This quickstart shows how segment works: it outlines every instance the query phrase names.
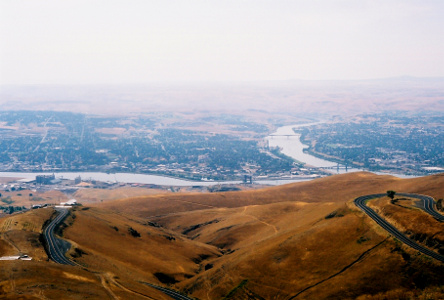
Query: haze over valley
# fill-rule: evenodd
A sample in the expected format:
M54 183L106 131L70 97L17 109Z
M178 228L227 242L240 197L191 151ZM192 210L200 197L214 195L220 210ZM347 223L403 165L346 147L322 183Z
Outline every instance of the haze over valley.
M278 299L444 299L444 39L444 4L438 1L350 1L192 1L17 0L0 2L0 299L203 299L247 299L251 300Z
M223 113L244 113L250 111L263 111L269 113L288 114L294 117L310 116L317 118L324 118L336 115L348 116L363 113L377 113L387 111L406 111L410 112L427 111L443 112L444 108L442 100L444 81L443 77L429 78L408 77L401 77L366 80L294 80L278 81L228 82L165 83L101 85L53 85L49 84L3 85L0 89L3 110L44 110L67 111L90 114L118 114L160 112L203 111Z

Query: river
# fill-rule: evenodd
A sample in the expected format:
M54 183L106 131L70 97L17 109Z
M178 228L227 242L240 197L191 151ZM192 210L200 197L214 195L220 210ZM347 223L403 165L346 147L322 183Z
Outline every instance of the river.
M196 186L211 186L218 185L239 184L243 181L195 181L180 179L168 176L130 173L113 173L91 172L35 172L30 173L22 172L0 172L0 177L20 178L32 180L38 175L48 175L55 174L56 178L73 180L79 176L84 180L91 180L89 179L105 182L117 182L128 183L149 184L167 186L179 186L183 187ZM308 180L310 179L290 178L289 179L275 180L254 180L255 183L267 185L280 185Z
M88 172L54 172L57 178L63 178L73 180L80 175L82 179L91 179L106 182L117 182L130 183L149 184L169 186L209 186L223 184L238 184L242 181L194 181L181 179L167 176L143 174L125 173L116 173ZM321 123L310 123L284 126L279 128L273 133L266 138L270 147L279 147L284 154L310 166L319 167L336 167L337 163L315 157L302 151L309 146L303 144L300 140L300 134L294 132L292 128L299 128ZM36 175L44 175L52 174L53 172L37 173L11 172L0 172L0 177L13 177L29 179L34 179ZM283 180L255 180L256 183L271 185L280 185L290 183L310 180L311 179L291 178L286 178ZM340 173L361 171L363 170L352 168L346 169L339 169L333 168L331 173ZM414 177L395 174L390 174L399 177Z
M239 181L194 181L181 179L168 176L128 173L114 173L92 172L54 172L56 178L61 178L73 180L79 176L83 179L91 179L106 182L118 182L129 183L150 184L168 186L210 186L222 184L239 184L243 182ZM279 128L275 134L291 134L295 135L289 139L280 137L266 137L271 141L270 144L281 147L286 155L293 157L292 155L298 154L295 159L300 160L313 157L305 154L301 151L296 151L292 148L302 148L302 143L300 143L299 137L290 129L299 126L307 126L312 124L303 124L305 125L286 126ZM46 175L54 173L52 172L35 173L17 172L0 172L0 177L14 177L28 179L34 179L38 175ZM255 183L270 185L277 185L310 180L302 178L286 178L282 180L255 180ZM324 166L328 166L324 163L320 163Z
M304 149L308 148L308 146L303 144L300 140L301 134L295 133L293 129L319 124L325 122L317 122L315 123L311 123L291 125L279 127L276 131L267 137L268 142L270 147L279 147L284 154L298 161L314 167L322 168L323 167L336 167L338 163L322 159L306 153L304 153ZM332 169L328 169L331 173L338 174L353 172L364 171L363 169L353 168L339 168L341 169L334 168ZM390 175L402 178L413 178L419 176L393 173L389 172L374 172L375 174L382 175Z
M322 122L318 122L316 123L312 123L293 125L284 126L277 129L276 131L266 138L270 147L279 147L282 153L288 156L293 158L298 161L314 167L322 168L323 167L336 167L337 163L319 158L309 154L308 154L303 151L309 147L303 144L300 140L301 134L294 132L293 128L299 128L317 124ZM362 171L362 170L354 168L342 169L338 169L334 168L329 170L333 173L340 173Z
M56 178L60 178L72 180L79 176L84 180L91 180L89 179L105 182L117 182L130 183L149 184L169 186L193 186L197 185L202 186L208 186L220 184L238 184L242 181L226 181L222 182L210 181L194 181L175 178L173 177L147 174L125 173L114 173L92 172L46 172L42 173L6 172L0 172L0 177L12 177L28 179L34 179L38 175L48 175L54 173Z

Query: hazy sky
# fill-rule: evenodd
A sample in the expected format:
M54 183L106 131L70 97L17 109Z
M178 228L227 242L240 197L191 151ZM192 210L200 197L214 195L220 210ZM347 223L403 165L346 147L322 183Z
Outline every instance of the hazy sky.
M171 81L240 81L306 79L356 79L379 78L407 75L416 76L444 76L444 1L440 0L251 0L182 0L178 1L166 0L0 0L0 84L51 83L135 83Z

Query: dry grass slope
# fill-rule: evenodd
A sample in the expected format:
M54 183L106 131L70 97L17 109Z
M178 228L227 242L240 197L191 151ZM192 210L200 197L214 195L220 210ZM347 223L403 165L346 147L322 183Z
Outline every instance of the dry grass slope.
M199 270L200 266L199 262L205 258L218 257L220 253L217 248L195 241L189 240L169 230L152 226L145 220L135 217L130 218L92 208L81 208L73 211L71 215L65 222L72 224L64 231L64 236L74 245L72 255L81 264L92 270L106 270L116 275L123 281L143 281L166 284L178 282L195 275Z
M63 235L72 245L69 255L85 268L60 266L50 262L8 262L0 272L0 293L10 298L21 295L27 299L56 298L66 294L68 299L84 298L163 299L168 298L142 283L147 282L170 286L184 291L200 299L379 299L422 298L438 299L443 296L444 266L396 242L352 204L353 199L364 194L383 193L388 190L427 194L440 199L444 194L444 176L440 175L411 179L400 179L389 176L379 176L369 173L355 173L330 177L317 180L260 190L206 194L178 194L152 195L112 201L74 209L67 219ZM0 240L0 251L7 252L13 250L7 242ZM49 270L42 276L38 275L44 270Z
M191 278L176 284L199 299L217 299L227 295L242 282L247 282L231 296L236 297L236 293L255 295L268 299L286 299L293 297L300 299L327 298L354 298L365 294L368 299L380 293L395 291L391 294L404 295L414 289L425 289L424 277L430 280L431 287L444 279L442 266L425 258L387 238L387 234L352 205L352 200L360 195L385 192L390 189L405 192L422 193L438 198L444 194L444 178L442 174L423 178L401 179L389 176L379 176L369 173L354 173L335 176L312 181L254 191L207 194L160 195L120 200L103 204L102 208L122 213L138 215L194 240L221 248L226 255L208 261L204 271ZM407 272L409 276L399 277Z
M134 187L130 188L125 186L124 188L108 189L101 189L93 188L81 189L75 192L73 197L83 203L92 203L113 200L132 197L150 195L154 194L167 193L167 190L157 189L140 188Z
M390 176L379 176L372 173L360 172L333 176L305 182L273 187L259 190L248 191L202 194L172 194L137 197L118 200L96 205L112 211L145 217L149 217L214 208L230 208L293 201L297 201L310 203L335 202L344 203L364 194L384 193L389 189L394 189L399 191L417 193L426 193L435 198L442 197L442 190L441 186L444 181L444 173L433 176L410 179L401 179Z

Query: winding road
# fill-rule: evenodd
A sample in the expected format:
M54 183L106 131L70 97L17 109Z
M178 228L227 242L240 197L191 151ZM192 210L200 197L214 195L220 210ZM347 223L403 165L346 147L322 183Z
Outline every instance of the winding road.
M420 252L438 260L444 263L444 256L432 251L427 248L420 245L407 237L375 212L374 210L366 206L366 202L371 199L383 197L388 194L373 194L359 197L354 200L355 205L361 209L370 217L383 228L387 231L393 236L402 242L414 249L420 251ZM434 206L433 205L434 201L432 197L417 194L397 193L399 196L415 198L421 200L423 207L420 208L430 214L436 219L440 221L444 221L444 217L434 210Z
M396 195L413 198L420 199L421 201L422 207L418 207L420 208L426 212L439 221L444 221L444 216L437 212L434 208L434 203L435 203L433 198L429 196L417 194L403 193L397 193Z
M71 261L64 256L64 251L58 246L57 239L54 235L54 230L63 220L68 214L69 210L67 207L62 209L56 209L59 213L55 219L51 221L51 223L47 226L43 232L44 239L45 239L50 259L57 263L61 264L77 266L76 262Z
M167 295L176 300L191 300L193 299L186 296L172 290L165 288L152 284L146 282L142 282L142 283L158 290L162 292Z
M63 220L67 216L69 212L69 208L55 209L59 213L55 219L47 226L43 232L43 235L46 242L49 255L51 260L57 263L67 265L78 266L78 264L70 260L64 256L64 252L59 246L54 235L54 230ZM160 291L174 299L179 300L193 300L175 291L152 284L144 282L143 283Z

